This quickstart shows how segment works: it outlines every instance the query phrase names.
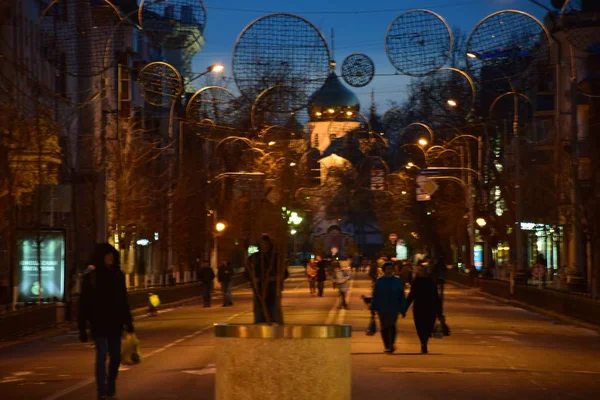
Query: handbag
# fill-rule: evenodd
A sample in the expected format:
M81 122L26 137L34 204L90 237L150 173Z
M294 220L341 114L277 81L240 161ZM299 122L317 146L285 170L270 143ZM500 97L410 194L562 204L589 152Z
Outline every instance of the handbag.
M443 331L442 326L440 322L436 322L436 323L433 330L432 335L433 338L440 339L443 337Z
M121 364L126 365L133 365L137 364L141 362L141 357L139 351L139 341L136 335L132 333L126 333L122 346L121 353Z
M371 316L369 324L367 328L366 333L367 336L371 336L375 335L377 331L377 327L374 313L372 313Z

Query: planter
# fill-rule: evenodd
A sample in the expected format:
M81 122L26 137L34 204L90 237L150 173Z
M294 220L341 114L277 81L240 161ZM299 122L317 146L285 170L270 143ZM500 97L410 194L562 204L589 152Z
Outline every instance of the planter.
M307 400L343 400L351 398L351 325L243 325L215 324L216 382L216 400L280 400L284 399Z

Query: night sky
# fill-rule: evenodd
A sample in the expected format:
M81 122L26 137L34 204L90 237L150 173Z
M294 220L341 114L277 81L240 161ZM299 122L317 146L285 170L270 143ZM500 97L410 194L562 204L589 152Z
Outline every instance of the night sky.
M362 0L303 0L299 1L265 0L204 0L207 11L206 44L202 52L194 58L194 71L203 71L208 65L218 62L225 63L225 81L214 82L235 89L235 85L230 78L231 74L231 53L237 37L244 28L255 19L273 12L288 12L297 14L307 19L317 26L330 42L331 29L335 29L335 60L337 61L339 74L342 61L348 55L355 52L362 52L372 58L376 67L376 74L391 74L396 71L386 56L384 40L386 31L390 23L403 12L417 8L425 8L436 12L446 19L450 26L462 29L468 35L479 21L495 11L506 9L515 9L528 12L540 19L544 17L545 11L526 0ZM379 112L383 113L389 106L390 100L403 101L409 77L399 76L376 76L370 84L364 87L353 89L361 101L361 110L365 111L369 109L371 89L375 89L375 99Z

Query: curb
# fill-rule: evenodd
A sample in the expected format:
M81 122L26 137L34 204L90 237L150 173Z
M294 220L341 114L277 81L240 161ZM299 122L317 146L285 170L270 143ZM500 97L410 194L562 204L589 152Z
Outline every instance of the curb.
M453 281L447 281L455 285L467 289L475 289L479 294L492 300L519 308L534 312L541 315L573 325L596 331L596 332L600 333L600 325L594 324L551 311L524 303L513 299L496 296L483 291L480 288L467 286Z

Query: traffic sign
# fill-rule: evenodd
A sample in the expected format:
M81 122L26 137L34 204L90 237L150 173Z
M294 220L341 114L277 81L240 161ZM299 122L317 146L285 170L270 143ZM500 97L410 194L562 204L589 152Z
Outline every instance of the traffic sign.
M416 180L416 182L419 187L418 189L422 189L422 193L423 192L431 196L432 195L436 192L439 186L431 179L425 176L421 175L419 175Z

